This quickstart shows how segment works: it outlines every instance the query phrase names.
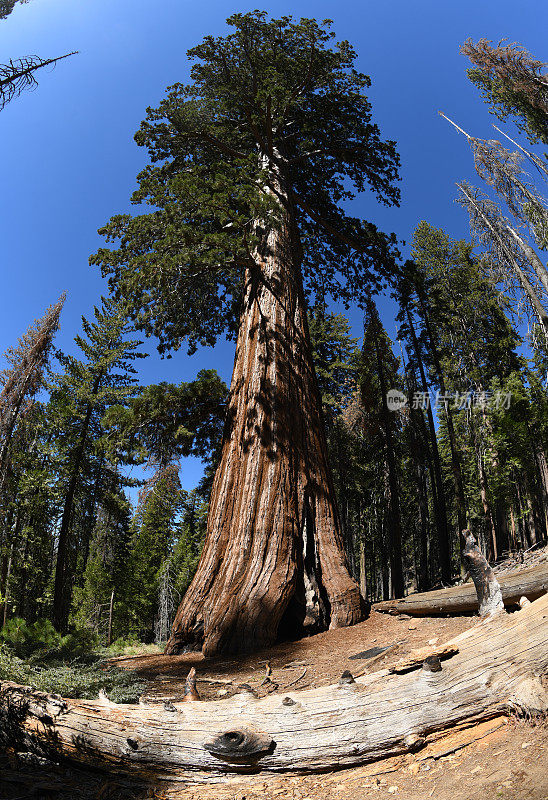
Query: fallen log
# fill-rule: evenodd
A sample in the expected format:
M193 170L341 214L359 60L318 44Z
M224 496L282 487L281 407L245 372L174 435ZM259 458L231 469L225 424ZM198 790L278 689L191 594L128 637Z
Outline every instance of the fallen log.
M400 675L383 670L355 679L345 674L338 685L269 695L257 700L249 690L224 700L140 705L117 705L108 701L68 700L7 682L0 683L0 739L7 751L30 753L49 760L67 759L78 764L127 772L143 777L195 781L225 780L230 773L324 771L355 765L419 749L428 735L470 719L488 719L514 708L542 711L548 709L548 697L542 676L548 674L548 595L515 612L487 618L451 641L459 651L433 671L424 668Z
M402 613L418 616L449 614L477 611L479 606L475 585L471 582L462 585L439 590L411 594L403 599L383 601L375 604L373 608L378 611L392 613ZM518 605L522 596L533 601L548 591L548 563L543 563L536 566L497 576L505 606Z

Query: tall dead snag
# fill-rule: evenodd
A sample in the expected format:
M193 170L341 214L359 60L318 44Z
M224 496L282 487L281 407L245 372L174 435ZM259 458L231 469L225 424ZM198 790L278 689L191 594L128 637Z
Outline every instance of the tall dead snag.
M249 690L220 701L185 701L140 705L117 705L104 698L97 701L64 699L5 682L0 684L0 738L10 751L56 759L61 758L100 769L105 766L144 776L198 782L229 779L233 773L268 772L300 773L338 769L416 750L428 742L428 736L472 718L477 721L521 708L527 712L548 710L548 695L541 679L548 673L548 595L512 614L491 616L436 650L443 660L431 660L423 666L412 659L403 675L382 670L354 679L346 673L337 685L270 695L258 700Z
M542 289L546 275L546 269L540 269L536 260L529 261L527 249L521 246L523 243L518 234L504 217L499 207L485 196L462 180L457 184L462 196L458 201L467 209L470 217L470 226L478 241L489 249L489 256L485 263L495 283L501 282L508 290L522 295L538 322L548 343L548 314L541 299L540 289L534 285L534 281L540 282Z
M76 54L76 50L59 57L48 59L43 59L37 56L29 56L18 59L11 60L6 64L0 64L0 110L2 110L8 102L17 97L26 89L33 89L38 85L35 76L35 72L44 67L51 66L55 66L59 61Z
M512 115L518 128L526 132L531 142L540 141L548 144L548 74L544 63L534 58L524 48L517 44L504 44L500 42L496 47L489 40L480 39L476 44L469 38L461 47L461 52L470 58L474 67L467 72L470 80L478 87L496 115L502 120Z
M0 392L0 494L4 484L12 436L18 419L26 403L30 401L40 387L44 368L47 362L54 335L58 328L60 314L66 297L64 293L57 303L49 307L43 317L32 324L16 346L8 349L4 355L9 364L0 374L0 384L2 388Z
M498 141L478 139L470 135L440 111L440 115L465 136L472 150L476 170L479 176L492 186L502 200L503 199L514 216L520 223L529 225L539 246L543 247L548 235L548 220L547 201L529 180L522 167L524 157L519 151L512 152L503 147ZM510 236L514 245L531 266L538 278L545 292L548 292L548 272L546 267L530 244L520 236L514 228L506 222L505 228L506 234Z
M467 529L462 532L465 544L462 555L474 584L477 594L480 616L490 615L505 610L500 586L491 567L477 545L477 541L471 532Z

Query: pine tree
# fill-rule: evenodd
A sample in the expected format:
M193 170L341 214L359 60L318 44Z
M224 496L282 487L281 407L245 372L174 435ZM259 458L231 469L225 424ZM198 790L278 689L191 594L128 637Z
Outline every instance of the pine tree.
M157 110L151 110L136 138L148 149L152 164L143 170L134 200L154 207L150 214L115 216L103 230L108 240L121 240L117 250L102 249L91 260L101 266L115 294L128 299L133 317L145 332L158 334L162 351L179 346L185 338L191 347L214 343L223 332L238 338L223 449L212 490L207 535L200 566L177 615L168 651L201 644L205 653L250 649L274 642L280 625L296 634L307 622L321 628L352 624L362 617L359 590L348 574L330 472L306 317L306 293L331 294L339 299L365 303L379 267L392 271L395 240L378 232L373 225L345 214L339 203L370 187L382 203L398 202L395 143L382 141L365 94L370 79L354 69L355 53L346 41L329 48L332 34L312 20L269 20L263 11L231 16L232 33L223 38L208 37L190 52L192 85L175 85Z
M147 460L162 469L180 457L192 455L200 457L209 463L219 449L225 419L228 389L215 370L201 370L195 380L177 385L167 383L153 384L145 387L125 404L111 406L102 421L108 433L106 444L111 457L137 461Z
M545 64L534 58L523 48L517 44L499 45L495 47L487 39L480 39L476 45L470 38L461 47L461 52L469 57L475 66L467 71L470 80L478 87L496 115L501 119L511 116L519 128L527 133L531 142L540 141L548 145L548 80Z
M355 399L358 379L358 365L359 359L358 340L350 336L350 325L344 315L327 312L326 304L320 301L310 310L309 321L313 358L321 399L323 416L326 430L329 460L333 475L346 551L351 573L355 578L358 573L356 561L356 548L359 537L350 510L353 501L352 496L355 490L355 456L356 438L346 422L344 415Z
M159 609L159 597L164 569L175 544L176 520L181 502L180 485L177 466L170 465L156 472L141 491L138 508L132 524L132 534L129 553L125 602L129 619L129 631L145 641L150 641L154 638L155 626Z
M126 403L135 391L135 371L131 361L144 356L137 351L140 342L126 338L129 328L124 306L111 300L103 300L101 309L95 308L93 323L83 318L83 335L74 339L83 357L64 356L60 358L65 371L55 379L49 409L56 432L57 445L63 454L64 467L58 479L63 500L60 524L57 542L53 607L53 622L58 630L66 629L71 599L72 583L78 555L84 554L80 569L85 569L89 547L89 536L94 524L97 505L109 483L105 479L105 455L101 440L105 433L101 421L110 405ZM76 535L80 530L82 537Z
M389 411L387 403L387 390L398 388L400 383L398 375L398 363L391 349L391 343L382 325L375 304L370 302L364 324L364 335L359 376L360 398L360 415L359 424L364 438L374 437L380 444L380 451L383 455L384 473L382 481L388 501L386 510L385 539L385 553L390 570L385 572L385 582L390 581L391 590L384 593L397 597L402 597L404 593L400 496L399 459L396 453L399 434L398 428L399 420L398 415Z
M444 399L438 404L439 430L438 437L440 450L446 452L455 487L457 535L462 528L462 517L458 507L463 505L468 516L479 494L482 501L489 553L493 558L505 545L503 515L492 486L500 459L497 453L489 414L486 406L474 406L469 413L466 427L457 424L458 411L451 398L457 393L462 398L470 391L479 396L492 389L493 381L504 383L511 374L520 370L522 363L515 350L520 340L503 311L500 298L482 272L481 263L473 257L471 245L463 241L453 240L443 231L422 221L415 231L411 280L415 290L415 304L422 323L422 338L434 385ZM475 486L465 491L465 441L471 441L474 462Z
M56 454L49 445L48 428L42 403L35 401L20 417L10 445L10 466L8 480L4 488L4 513L0 535L0 625L12 612L32 622L39 616L45 616L46 591L50 577L52 532L58 516L58 496L53 485L52 474L59 464Z
M82 579L82 586L75 589L74 616L77 627L90 627L97 633L102 634L105 641L111 638L112 630L109 626L109 616L111 601L114 605L114 633L122 636L125 632L120 625L125 620L124 615L119 612L124 603L123 587L127 578L130 532L130 503L124 492L123 488L126 482L115 467L107 464L105 486L95 514L95 524L91 537L88 556Z

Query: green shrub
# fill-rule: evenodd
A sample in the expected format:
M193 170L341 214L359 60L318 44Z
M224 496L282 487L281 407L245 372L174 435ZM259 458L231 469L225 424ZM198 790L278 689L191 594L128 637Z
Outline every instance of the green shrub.
M145 683L139 679L135 672L120 669L103 661L97 661L93 664L71 663L61 663L43 668L29 663L18 657L5 644L0 646L0 680L7 680L26 685L32 686L37 689L73 698L96 699L100 689L104 690L109 698L114 702L121 703L137 702L145 687Z
M60 646L62 639L61 635L57 633L52 624L49 620L38 620L30 625L24 620L20 618L11 618L0 631L0 641L5 642L11 649L15 655L21 658L27 658L36 651L55 648Z
M77 630L61 638L50 646L46 646L35 650L29 658L30 663L43 664L54 664L57 662L63 662L76 660L82 663L92 663L98 660L95 650L98 646L98 637L92 632L88 630Z

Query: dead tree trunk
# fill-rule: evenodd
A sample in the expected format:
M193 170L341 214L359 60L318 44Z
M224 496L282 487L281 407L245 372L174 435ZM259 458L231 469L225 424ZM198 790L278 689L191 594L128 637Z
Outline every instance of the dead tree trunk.
M300 247L289 204L278 183L277 192L284 206L281 222L265 232L247 274L222 453L211 493L205 544L198 569L176 615L166 653L176 653L187 647L202 647L205 654L249 651L272 643L278 635L296 635L305 628L317 630L354 624L362 618L360 591L347 570L344 546L328 462L319 393L314 373L299 259Z
M501 614L483 621L437 650L444 660L433 667L423 651L406 659L404 674L382 670L354 679L346 672L338 685L255 698L249 690L222 701L183 701L145 705L116 705L103 696L99 701L65 699L6 682L0 684L0 738L8 750L56 760L60 758L99 768L106 766L145 777L201 782L230 779L230 773L329 771L415 750L424 745L429 735L472 718L477 721L521 707L527 711L547 711L548 695L541 679L548 671L548 595L511 615Z
M463 558L466 563L475 587L479 604L479 613L481 617L504 611L504 604L499 584L492 569L484 556L481 552L474 537L467 528L462 533L464 541Z

